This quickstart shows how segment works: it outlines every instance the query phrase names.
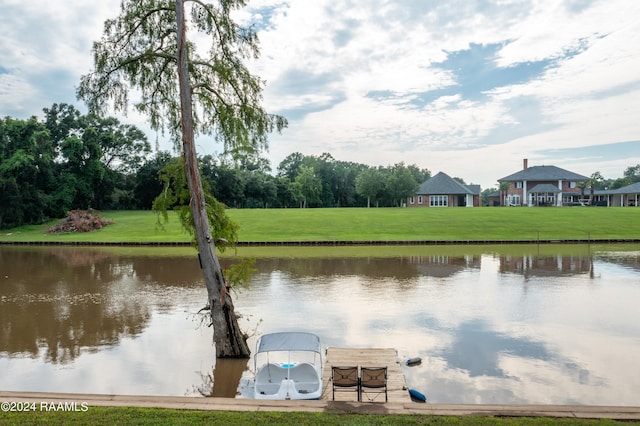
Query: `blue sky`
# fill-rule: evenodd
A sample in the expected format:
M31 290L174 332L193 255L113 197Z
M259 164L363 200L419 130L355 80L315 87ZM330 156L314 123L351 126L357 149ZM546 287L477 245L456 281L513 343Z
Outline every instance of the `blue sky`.
M311 156L329 152L338 160L359 162L376 166L404 162L428 169L434 174L440 171L486 188L496 186L496 180L519 170L525 157L531 165L555 165L587 176L598 170L607 178L621 177L625 169L640 162L640 2L633 0L450 0L445 2L425 0L249 0L246 8L235 13L239 22L259 29L262 56L248 66L267 82L263 99L268 111L286 115L290 124L282 135L272 135L268 155L274 168L295 150ZM91 43L100 37L104 20L115 16L119 10L119 0L84 1L70 0L63 5L43 0L3 0L0 8L0 116L27 118L58 101L83 106L74 99L79 77L91 69ZM221 152L212 140L199 140L201 153ZM123 120L148 129L143 118L133 113ZM148 131L152 143L157 135ZM171 148L160 138L163 149Z

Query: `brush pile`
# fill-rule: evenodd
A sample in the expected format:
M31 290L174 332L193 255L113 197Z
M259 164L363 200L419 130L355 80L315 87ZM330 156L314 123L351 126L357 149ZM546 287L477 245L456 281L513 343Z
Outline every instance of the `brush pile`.
M113 221L106 220L99 216L99 212L91 209L89 210L74 210L67 212L67 217L48 229L48 233L60 233L83 232L88 232L93 231L114 223Z

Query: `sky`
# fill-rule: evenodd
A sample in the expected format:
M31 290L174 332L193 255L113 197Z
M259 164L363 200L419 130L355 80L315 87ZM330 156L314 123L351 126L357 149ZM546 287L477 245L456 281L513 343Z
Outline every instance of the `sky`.
M248 0L245 8L233 14L241 25L252 25L259 33L261 58L246 65L266 83L263 102L268 112L286 116L290 126L281 133L270 135L267 155L275 172L279 163L293 152L317 156L329 152L334 159L384 167L402 162L457 177L485 188L497 187L497 180L522 169L525 157L530 165L553 165L587 176L598 171L607 179L621 178L626 168L640 164L640 19L639 0ZM81 76L92 69L91 45L102 35L104 21L118 15L120 0L52 2L48 0L0 0L0 115L23 119L42 115L42 108L65 102L87 111L74 95ZM149 129L144 117L132 113L120 119L145 129L153 145L158 139L161 149L171 149L171 144ZM202 137L198 142L199 154L218 154L223 148Z

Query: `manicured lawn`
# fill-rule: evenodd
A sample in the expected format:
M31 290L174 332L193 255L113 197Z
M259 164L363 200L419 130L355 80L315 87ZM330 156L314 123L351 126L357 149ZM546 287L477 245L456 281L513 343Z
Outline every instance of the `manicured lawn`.
M219 425L281 425L285 426L318 425L457 425L461 426L516 425L536 426L541 425L574 425L583 426L634 425L639 422L617 422L609 420L594 420L563 418L500 418L471 416L465 417L455 417L415 415L371 415L357 414L286 412L237 412L157 409L151 408L101 407L90 407L87 412L46 412L0 413L0 424L12 424L29 425L33 424L66 425L84 424L99 425L122 425L126 424L147 425L162 425L166 424L177 425L208 424Z
M256 209L228 210L229 215L240 225L240 240L256 242L295 241L392 241L438 240L447 241L583 240L640 239L640 208L571 207L557 208L524 208L442 208L420 209L416 208L298 209ZM0 232L0 241L37 242L43 241L84 242L189 242L189 236L180 227L177 217L173 216L163 229L157 226L156 214L148 211L103 211L103 217L114 220L115 224L94 232L54 235L46 233L47 226L31 226Z
M100 213L102 217L116 222L102 229L86 233L50 234L46 230L57 221L52 221L43 225L32 225L9 230L1 230L0 235L0 241L37 242L161 242L171 243L176 242L189 242L189 235L181 229L179 221L176 215L172 215L168 224L159 227L156 213L149 211L108 211Z
M448 241L467 240L501 240L576 239L580 240L595 239L640 238L640 209L630 208L437 208L430 209L406 208L386 209L310 209L230 210L231 216L241 225L240 238L245 241L277 241L412 240L444 240Z

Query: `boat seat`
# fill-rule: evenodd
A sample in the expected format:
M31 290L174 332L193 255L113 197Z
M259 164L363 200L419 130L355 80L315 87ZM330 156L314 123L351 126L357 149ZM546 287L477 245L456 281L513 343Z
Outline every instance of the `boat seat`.
M320 386L319 376L317 371L310 363L302 363L295 366L290 372L290 378L294 380L296 389L297 391L303 393L309 393L317 391Z
M260 383L279 383L283 380L287 378L288 370L276 364L270 363L264 366L259 372L255 380Z
M277 394L280 388L280 382L276 383L261 383L256 385L256 392L263 395L272 395Z
M265 395L272 395L277 394L280 388L282 380L287 379L287 370L279 365L271 363L268 363L261 369L256 377L256 392Z
M317 391L319 387L319 385L318 381L313 381L315 382L295 382L295 386L296 390L300 393L312 393Z
M289 374L292 379L296 381L312 381L317 380L318 374L315 368L311 364L307 363L301 363L292 368Z
M288 377L294 381L296 390L301 393L311 393L316 392L320 386L317 370L310 363L304 363L298 364L291 368L286 368L276 364L270 363L262 368L256 378L256 392L267 395L275 394L279 391L282 381Z

